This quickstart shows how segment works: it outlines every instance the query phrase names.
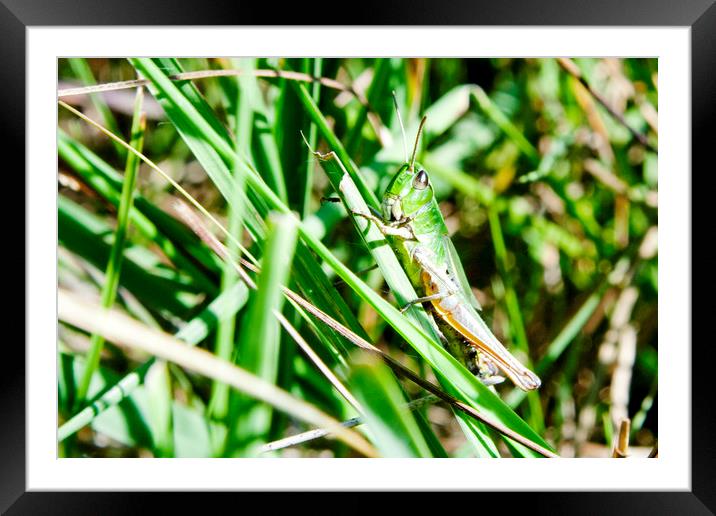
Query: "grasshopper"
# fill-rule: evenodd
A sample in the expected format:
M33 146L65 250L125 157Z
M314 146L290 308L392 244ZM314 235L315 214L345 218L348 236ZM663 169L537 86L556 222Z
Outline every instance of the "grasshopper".
M354 211L354 215L363 217L375 223L394 251L419 297L405 306L403 310L412 304L423 303L432 314L443 337L445 348L488 385L502 382L505 378L499 374L504 373L516 385L524 390L537 389L541 383L540 379L511 355L493 334L478 312L481 308L470 287L454 245L449 237L446 225L438 206L428 172L415 161L419 138L426 119L423 117L416 138L412 157L403 164L391 181L382 199L381 212L373 214Z

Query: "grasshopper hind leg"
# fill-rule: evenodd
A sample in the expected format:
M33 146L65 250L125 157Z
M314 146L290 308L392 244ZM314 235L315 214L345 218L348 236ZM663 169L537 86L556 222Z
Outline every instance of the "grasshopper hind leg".
M470 346L470 348L475 352L475 357L476 371L472 371L484 384L489 386L501 383L505 380L505 377L500 374L500 370L494 362L485 355Z
M482 383L488 386L496 385L504 381L505 377L500 374L500 371L496 364L485 355L465 342L466 352L465 350L466 365L472 374L479 378Z
M485 385L490 386L501 383L505 380L496 364L488 357L464 340L460 334L455 331L452 327L438 319L438 324L440 331L440 335L443 346Z

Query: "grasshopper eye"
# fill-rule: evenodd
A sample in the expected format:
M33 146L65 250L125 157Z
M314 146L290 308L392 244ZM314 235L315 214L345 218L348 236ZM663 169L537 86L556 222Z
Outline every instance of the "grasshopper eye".
M427 172L425 170L421 169L417 174L413 180L412 187L418 190L423 190L427 188L429 184L429 180Z

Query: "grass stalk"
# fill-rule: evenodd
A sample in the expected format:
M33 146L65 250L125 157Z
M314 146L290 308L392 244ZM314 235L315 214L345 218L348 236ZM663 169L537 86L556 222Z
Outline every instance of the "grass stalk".
M126 163L125 176L117 218L117 226L109 260L105 272L105 282L101 295L101 305L106 308L111 307L115 301L121 270L124 247L127 236L129 220L129 214L133 201L134 188L140 161L136 154L128 153ZM75 407L79 407L84 404L91 379L99 364L100 355L105 341L100 334L92 334L90 348L84 373L78 386L76 396ZM143 112L143 91L139 87L136 97L131 131L130 146L134 149L141 152L146 124L146 118Z
M498 211L493 205L488 211L488 215L497 265L505 286L505 302L509 318L512 337L517 347L523 354L526 367L532 369L533 365L529 353L529 345L521 310L508 262L507 250ZM544 418L539 395L537 391L531 391L526 395L529 402L529 413L528 420L533 428L537 429L540 433L544 431Z

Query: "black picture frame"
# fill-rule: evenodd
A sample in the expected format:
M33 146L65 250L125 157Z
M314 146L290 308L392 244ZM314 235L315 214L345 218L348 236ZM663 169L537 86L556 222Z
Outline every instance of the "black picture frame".
M676 2L665 0L542 0L535 2L462 1L450 2L376 4L364 3L350 16L353 22L375 25L469 25L682 26L691 28L692 114L692 170L714 171L710 157L716 100L716 7L713 0L692 0ZM26 29L33 26L122 25L226 25L294 24L299 20L311 25L340 23L340 15L334 4L319 8L313 4L310 14L303 3L286 4L279 10L271 3L222 2L204 1L200 10L193 1L175 0L171 2L171 19L165 18L169 2L127 0L111 3L86 0L0 0L0 74L2 89L0 115L3 147L19 148L25 143L25 109ZM692 339L692 441L691 472L692 490L688 492L645 492L533 493L509 494L511 504L518 499L528 504L531 513L568 514L586 513L716 514L716 413L711 406L711 341ZM147 506L147 499L156 496L188 509L187 496L134 493L72 493L26 492L25 419L25 368L4 369L0 383L0 510L9 514L63 513L84 514L132 513ZM482 511L504 510L504 494L491 495L486 493L471 502ZM6 168L6 180L14 179L13 190L28 195L31 185L25 185L24 163L17 163L12 174ZM7 340L2 354L13 364L25 364L25 351L17 339L12 344ZM340 507L349 507L358 494L342 497ZM213 500L208 507L215 507L222 499L214 493L207 493ZM696 223L699 206L694 198L692 220ZM706 315L701 305L692 304L695 313ZM412 499L421 504L422 497L416 495ZM360 505L365 507L366 499L361 497Z

